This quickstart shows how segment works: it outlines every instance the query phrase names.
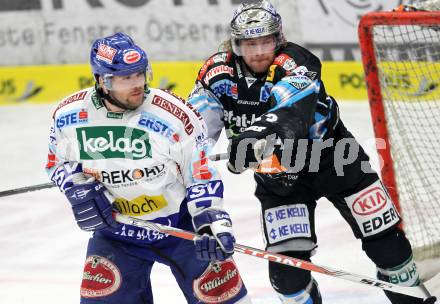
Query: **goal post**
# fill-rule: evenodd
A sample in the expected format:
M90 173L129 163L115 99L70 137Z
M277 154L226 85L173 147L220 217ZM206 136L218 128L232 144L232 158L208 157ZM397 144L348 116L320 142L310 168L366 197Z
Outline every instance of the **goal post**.
M402 226L413 247L416 260L431 259L440 259L440 11L400 11L398 12L375 12L364 15L360 21L358 31L370 107L375 135L383 144L377 146L378 155L381 159L381 173L384 183L403 218Z

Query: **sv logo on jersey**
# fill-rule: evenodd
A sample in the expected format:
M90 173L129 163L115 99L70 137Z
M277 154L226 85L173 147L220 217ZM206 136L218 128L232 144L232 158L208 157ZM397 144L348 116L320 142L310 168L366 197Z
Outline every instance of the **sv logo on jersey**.
M82 171L82 165L76 162L70 162L58 167L52 174L51 176L51 180L59 187L59 189L63 191L73 186L72 177L74 174L81 173Z
M187 197L191 198L189 199L194 199L202 197L210 197L214 196L219 197L223 197L223 185L222 181L216 180L218 181L212 181L205 184L197 185L194 186L189 189L188 188L188 193Z

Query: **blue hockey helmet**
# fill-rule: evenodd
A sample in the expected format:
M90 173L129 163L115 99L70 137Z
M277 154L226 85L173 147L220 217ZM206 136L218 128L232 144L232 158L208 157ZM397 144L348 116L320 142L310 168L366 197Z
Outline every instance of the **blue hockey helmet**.
M144 50L135 44L131 37L123 33L119 32L115 34L107 37L98 39L93 43L90 55L90 61L93 73L95 77L98 75L103 77L105 86L111 89L111 76L126 76L135 73L142 72L151 77L151 70L147 56Z

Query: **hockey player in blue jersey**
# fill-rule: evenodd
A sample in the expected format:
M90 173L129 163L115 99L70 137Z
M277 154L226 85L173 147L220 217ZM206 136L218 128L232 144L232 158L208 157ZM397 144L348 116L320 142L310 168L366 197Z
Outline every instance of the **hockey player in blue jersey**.
M371 169L368 157L340 119L337 102L327 94L321 76L321 61L305 48L285 40L282 30L281 17L267 0L256 3L239 5L230 24L231 37L225 44L226 50L215 54L209 58L201 68L189 100L200 112L207 122L209 136L216 141L223 127L231 141L228 169L239 174L249 167L254 169L257 186L255 194L261 204L266 250L309 261L318 246L315 232L315 209L317 200L322 197L328 198L350 226L355 236L362 241L362 248L370 259L376 264L379 279L407 286L421 285L413 258L411 246L404 233L399 227L400 216L377 174ZM269 262L270 282L284 304L321 304L322 300L317 283L308 271ZM387 292L387 296L393 304L418 304L423 300ZM352 162L347 161L349 147L356 156Z
M146 77L150 71L146 53L125 34L118 33L111 36L96 40L93 44L90 57L91 65L96 81L96 86L78 92L64 99L55 110L49 142L48 172L51 179L65 195L71 206L77 224L82 230L94 232L89 241L81 288L81 303L103 303L126 304L153 303L153 292L150 279L153 264L159 262L169 266L187 303L250 303L245 286L231 257L235 240L230 217L223 207L223 184L217 172L208 160L209 146L205 123L200 115L182 99L162 90L147 87ZM200 233L202 236L193 243L154 231L115 222L112 214L114 210L123 214Z

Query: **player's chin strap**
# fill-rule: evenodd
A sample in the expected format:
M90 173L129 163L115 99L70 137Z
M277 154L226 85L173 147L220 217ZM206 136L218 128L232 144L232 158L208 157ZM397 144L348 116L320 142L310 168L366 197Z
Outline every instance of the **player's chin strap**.
M134 110L138 107L129 107L126 105L125 105L111 95L111 90L110 92L109 90L110 94L105 93L102 88L101 88L96 85L95 87L98 97L104 99L113 105L124 110ZM145 85L144 95L147 94L147 88Z
M269 252L239 244L235 244L233 249L237 252L271 261L277 263L301 269L319 273L378 288L406 295L423 299L425 304L433 304L436 300L423 285L412 287L401 286L384 281L355 274L339 270L335 270L328 267L322 266L306 261L276 253ZM117 213L114 213L116 220L121 223L143 228L148 229L191 241L193 241L200 236L192 232L173 227L167 226Z
M113 105L124 110L132 110L134 109L130 108L123 104L118 100L109 94L105 93L101 88L97 88L96 90L97 94L100 98L104 99Z

